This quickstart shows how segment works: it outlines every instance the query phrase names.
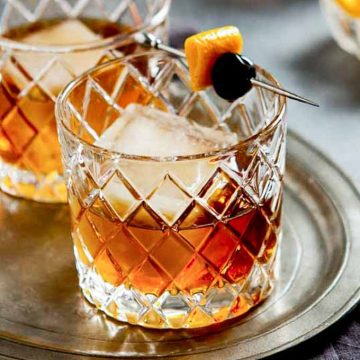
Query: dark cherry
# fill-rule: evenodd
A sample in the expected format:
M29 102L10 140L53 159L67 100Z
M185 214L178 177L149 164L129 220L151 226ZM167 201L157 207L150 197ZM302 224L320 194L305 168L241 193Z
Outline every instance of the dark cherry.
M212 80L214 89L219 96L229 101L233 101L246 94L252 87L251 79L256 77L256 69L253 63L248 59L240 54L230 53L225 53L217 59L212 70Z

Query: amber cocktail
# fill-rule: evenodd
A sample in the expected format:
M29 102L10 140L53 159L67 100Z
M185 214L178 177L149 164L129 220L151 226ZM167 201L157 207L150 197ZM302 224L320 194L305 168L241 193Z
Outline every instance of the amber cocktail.
M60 95L56 111L67 179L76 264L81 287L86 298L111 317L134 324L155 328L193 328L211 325L242 315L268 297L273 287L275 260L281 236L281 216L286 130L284 98L260 89L253 89L243 98L231 104L219 99L211 90L195 93L190 90L187 70L183 63L160 52L154 52L118 60L97 68L74 82ZM277 84L271 75L259 68L259 78Z
M67 1L37 1L25 0L17 2L5 1L1 9L1 40L0 127L0 189L13 195L44 202L66 202L66 189L63 181L60 148L58 143L56 125L54 114L54 103L58 94L66 84L90 68L114 58L135 52L137 48L132 38L136 32L149 29L165 40L167 36L166 21L170 0L159 0L146 7L143 1L130 1L116 0L78 3L72 7Z

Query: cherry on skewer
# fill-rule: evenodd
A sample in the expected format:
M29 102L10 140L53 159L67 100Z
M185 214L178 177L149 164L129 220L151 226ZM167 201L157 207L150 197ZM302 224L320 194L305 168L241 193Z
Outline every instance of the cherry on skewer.
M211 73L213 86L215 91L220 97L229 101L233 101L243 96L250 91L253 86L251 80L256 77L256 69L253 63L245 57L239 54L225 53L218 58L215 63Z
M256 79L256 67L250 60L240 54L232 53L224 53L216 61L212 69L212 75L213 87L219 96L229 101L233 101L246 94L253 86L257 86L294 100L313 106L320 107L317 103L300 96L296 94L268 83ZM152 34L144 32L135 35L135 41L142 46L162 50L178 57L186 58L185 54L181 51L166 45L159 39Z
M219 96L229 101L233 101L245 95L254 86L258 86L297 101L318 107L319 105L311 101L293 93L256 79L256 68L252 61L240 54L230 53L225 53L218 58L215 63L212 70L212 80L214 89Z

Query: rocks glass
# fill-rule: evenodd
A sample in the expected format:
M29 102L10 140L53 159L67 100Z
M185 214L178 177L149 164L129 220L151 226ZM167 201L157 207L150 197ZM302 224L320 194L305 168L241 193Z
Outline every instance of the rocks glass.
M197 93L190 91L188 70L183 61L160 52L150 52L113 61L92 70L71 83L59 97L56 112L71 211L74 250L81 289L88 300L111 317L130 323L153 328L196 328L215 324L244 314L269 296L274 285L274 272L281 234L281 216L286 135L285 99L271 92L254 87L246 96L231 104L217 97L211 89ZM187 156L159 157L118 153L96 146L96 140L121 116L122 110L132 103L153 107L190 118L203 126L211 127L227 125L240 139L236 145L211 152ZM258 68L259 78L277 85L276 81L267 71Z
M66 189L63 181L60 149L57 138L56 123L54 116L54 103L58 94L66 84L90 68L114 58L138 51L131 36L140 31L152 31L165 41L167 37L167 17L171 0L137 1L116 0L80 1L46 1L38 0L6 1L2 0L0 10L0 31L2 35L0 39L1 78L0 89L0 189L10 194L42 202L66 202Z

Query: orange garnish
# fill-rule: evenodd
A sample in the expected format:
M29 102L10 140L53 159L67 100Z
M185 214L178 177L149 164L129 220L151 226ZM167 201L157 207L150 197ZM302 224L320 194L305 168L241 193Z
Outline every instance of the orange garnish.
M337 0L337 2L342 9L349 15L353 17L360 17L360 1L358 0Z
M226 27L217 28L193 35L185 40L185 52L189 67L192 87L194 91L198 91L212 85L211 75L211 71L218 57L227 52L236 53L241 53L243 46L243 39L239 30L233 26L224 26Z

